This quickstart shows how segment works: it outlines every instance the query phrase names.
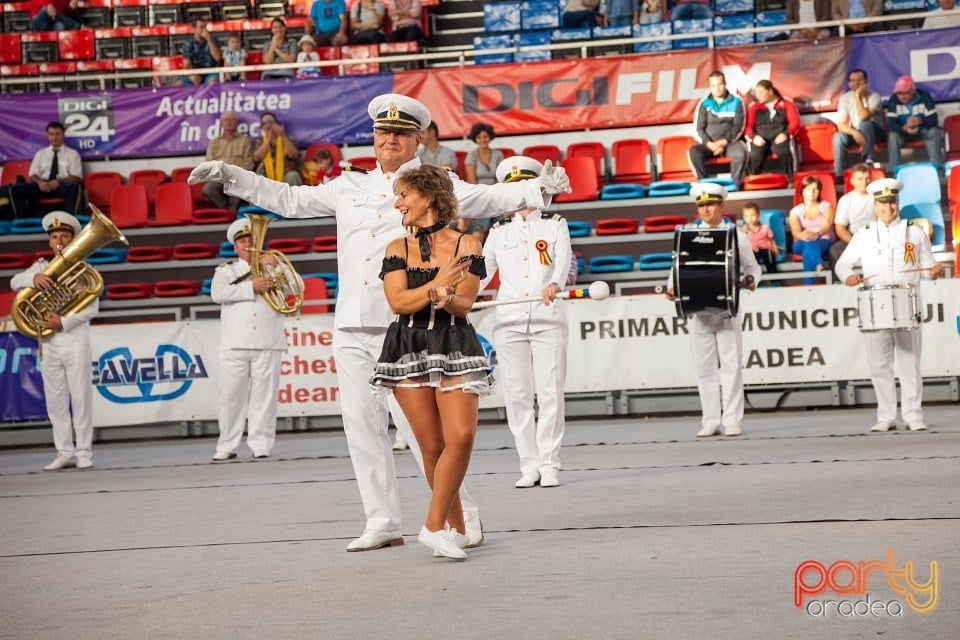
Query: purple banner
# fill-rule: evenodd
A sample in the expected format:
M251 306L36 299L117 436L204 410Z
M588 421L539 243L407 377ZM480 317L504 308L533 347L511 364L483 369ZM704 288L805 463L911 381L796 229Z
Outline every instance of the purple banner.
M37 344L35 340L16 332L2 332L0 336L0 422L13 422L35 420L43 420L47 417L41 376L37 364Z
M372 139L372 127L365 108L372 97L393 90L393 75L383 74L299 80L271 80L248 84L234 83L213 84L192 88L126 89L88 93L70 92L40 95L0 95L0 161L31 159L37 150L47 145L45 123L60 120L65 126L68 145L78 150L83 158L183 155L203 154L210 139L219 135L219 116L230 110L238 115L242 133L259 137L259 115L267 111L275 113L293 139L302 147L314 142L369 143Z
M868 72L869 87L885 98L890 96L895 79L902 75L910 75L918 85L930 92L935 102L960 101L960 29L941 29L937 30L908 31L850 38L848 69L862 68Z

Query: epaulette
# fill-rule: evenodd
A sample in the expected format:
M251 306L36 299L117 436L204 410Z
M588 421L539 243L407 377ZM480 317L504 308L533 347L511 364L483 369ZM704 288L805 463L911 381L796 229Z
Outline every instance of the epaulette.
M503 215L502 215L492 220L490 228L492 229L500 226L509 222L513 218Z
M559 213L549 212L541 212L541 220L547 220L552 219L558 221L562 219L562 217Z
M350 164L349 162L344 162L342 166L343 171L349 172L353 172L365 174L369 173L368 170L358 166Z

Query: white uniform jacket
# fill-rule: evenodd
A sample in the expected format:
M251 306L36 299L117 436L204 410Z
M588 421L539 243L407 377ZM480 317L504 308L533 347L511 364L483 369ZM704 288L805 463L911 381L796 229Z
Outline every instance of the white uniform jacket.
M385 174L379 167L367 173L348 171L325 185L294 187L233 167L239 178L225 186L225 192L290 218L337 216L339 288L335 314L335 328L387 327L394 318L387 303L379 275L386 248L390 242L406 233L400 213L394 207L393 181L396 174ZM470 218L491 217L526 207L541 208L545 205L538 184L532 180L490 186L468 184L451 174L461 215ZM421 166L418 157L402 165L399 172Z
M99 311L99 300L95 298L91 303L76 312L65 315L61 318L63 329L54 333L44 340L49 344L67 346L80 339L88 342L90 323ZM38 260L26 270L13 276L10 283L11 289L17 291L24 288L34 286L34 275L43 272L49 264L46 259Z
M283 351L287 347L284 331L284 317L272 309L261 294L254 293L251 276L233 284L237 280L250 273L250 265L242 259L219 266L216 270L211 284L211 296L214 302L221 304L221 350L242 349L275 350Z
M524 220L518 213L510 219L493 224L484 246L483 254L485 259L487 277L481 284L481 291L499 270L500 285L497 297L502 299L530 297L535 303L503 305L496 308L497 326L519 332L535 332L566 325L566 315L562 302L545 306L541 299L541 291L552 282L563 288L568 276L572 251L567 222L558 214L541 213L535 209Z
M873 222L857 231L836 263L835 270L841 281L845 281L853 272L853 268L857 263L861 265L866 286L898 284L918 284L921 278L920 268L929 269L936 264L932 252L929 238L921 226L912 224L909 220L897 218L888 226L879 221Z

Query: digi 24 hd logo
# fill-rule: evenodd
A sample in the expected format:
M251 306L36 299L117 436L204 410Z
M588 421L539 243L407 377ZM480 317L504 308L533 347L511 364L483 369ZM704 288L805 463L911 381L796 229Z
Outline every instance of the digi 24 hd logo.
M111 95L92 95L79 97L62 97L58 99L59 120L64 124L66 140L84 156L105 155L115 150L115 139L114 114Z
M93 383L98 392L109 401L120 404L155 402L175 399L185 394L195 380L209 377L202 357L198 354L192 356L181 347L169 344L162 344L157 347L155 355L150 357L134 358L128 347L120 347L104 352L94 364Z

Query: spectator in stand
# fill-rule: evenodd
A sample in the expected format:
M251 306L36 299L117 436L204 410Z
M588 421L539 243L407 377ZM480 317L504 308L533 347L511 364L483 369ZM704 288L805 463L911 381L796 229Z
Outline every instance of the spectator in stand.
M870 182L871 174L871 166L865 163L858 163L851 168L850 180L853 190L843 195L838 201L834 225L834 229L837 239L831 247L829 252L831 264L835 265L846 248L852 237L858 230L876 221L876 217L873 196L867 192L867 187Z
M848 76L848 83L850 90L842 95L838 102L837 131L833 139L835 181L841 181L846 163L847 148L852 144L860 145L862 161L868 164L874 163L874 147L877 142L884 142L887 138L887 132L884 127L881 96L869 89L867 72L861 69L853 69Z
M765 268L767 273L777 273L776 259L779 254L779 250L776 244L773 233L769 226L760 222L760 213L759 206L754 201L744 205L742 212L744 223L743 228L750 241L752 250L758 264Z
M792 179L795 168L795 137L801 126L799 113L794 103L784 98L769 80L761 80L755 85L754 92L756 100L748 109L746 119L746 138L750 145L749 160L749 174L761 174L766 157L775 153L786 175Z
M888 100L886 106L888 129L889 170L892 175L901 161L901 148L904 143L922 140L927 151L929 161L937 167L938 173L942 173L943 161L941 153L944 143L943 132L939 126L936 106L929 92L917 88L911 76L903 75L896 80L893 89L893 93Z
M298 42L300 50L297 56L297 63L320 62L319 54L315 51L315 42L311 36L307 35L303 35ZM296 70L296 77L301 79L306 78L318 78L321 74L319 67L301 67Z
M345 0L315 0L310 10L305 27L305 34L313 36L317 46L340 46L348 43L348 20Z
M825 22L833 19L833 0L786 0L786 18L787 24L800 25L809 25L819 22ZM826 28L807 27L802 29L790 31L790 40L816 40L830 37L830 30Z
M801 183L802 202L789 211L790 227L793 239L793 253L801 256L804 271L819 271L823 269L822 259L827 255L835 237L833 229L834 213L831 203L821 199L822 183L813 175L804 177ZM803 285L815 284L816 277L804 277Z
M392 0L388 9L388 13L390 18L391 30L386 36L387 42L399 42L403 41L420 42L425 40L425 36L421 28L420 23L422 12L421 0Z
M295 143L286 133L283 125L278 120L275 114L270 112L266 112L261 115L260 121L262 136L258 142L253 156L257 166L256 172L272 180L284 182L291 186L298 186L302 184L302 180L297 168L299 157L299 152Z
M240 35L236 33L231 33L228 38L227 43L227 48L222 51L224 68L246 66L247 52L242 48ZM221 81L246 81L246 71L234 71L221 74Z
M272 38L263 45L263 63L277 65L296 62L299 51L298 43L287 39L287 29L285 21L278 17L272 19L271 28ZM261 78L293 78L296 71L292 68L284 68L282 69L267 69L262 72Z
M225 112L221 117L222 134L211 140L207 147L205 160L221 160L251 170L254 166L254 160L252 143L249 137L238 133L238 117L232 112ZM237 211L240 205L240 198L224 194L222 184L214 182L207 182L203 188L203 193L206 199L215 207Z
M832 13L832 19L843 21L871 17L882 16L883 0L833 0ZM876 29L878 25L867 23L845 24L845 31L849 33L863 33Z
M956 27L960 27L960 12L955 12L951 15L943 15L943 11L953 11L956 7L956 0L939 0L939 6L930 12L931 15L924 20L923 29L943 29Z
M321 184L325 184L342 174L342 169L334 161L333 156L328 149L321 148L317 150L313 160L306 161L301 172L304 184L314 186Z
M30 10L33 17L31 21L32 30L36 32L49 31L76 30L81 28L81 23L73 17L73 12L78 6L78 0L31 0L30 5Z
M496 170L498 165L504 158L502 151L490 147L490 143L496 137L493 127L486 123L476 123L471 127L468 137L478 146L467 154L464 162L467 182L473 184L486 184L491 185L497 183Z
M43 212L36 211L37 201L43 198L64 198L63 210L73 214L77 214L83 178L81 159L79 153L65 144L64 126L59 122L49 122L46 131L49 146L43 148L35 154L30 167L28 181L10 185L9 194L15 218L39 217Z
M562 16L561 26L565 29L590 28L597 26L599 17L598 12L598 8L600 4L600 0L567 0Z
M709 0L677 0L671 12L670 16L670 20L712 19L714 14L710 4Z
M609 27L628 26L639 22L639 4L638 0L607 0L602 5L601 13L603 14L605 25Z
M663 6L665 0L641 0L640 5L640 24L647 24L660 22L664 20Z
M421 163L441 166L451 169L456 170L457 166L457 159L456 152L448 146L440 144L437 125L433 121L423 130L422 137L422 145L418 153Z
M350 15L350 29L351 33L350 44L377 44L383 42L385 38L382 28L385 11L383 3L378 0L360 0L352 7Z
M198 18L193 23L194 30L192 38L187 39L182 46L183 65L185 70L213 69L219 67L222 59L222 53L216 39L208 30L206 19ZM209 73L184 76L179 81L179 85L197 85L207 83L217 83L220 75L214 71Z
M715 70L708 78L710 93L699 102L695 115L694 125L701 142L689 149L689 158L698 180L707 176L707 167L706 162L708 158L725 156L731 158L731 176L738 189L742 183L747 160L747 149L742 139L745 125L745 112L742 100L738 96L727 91L724 73Z

